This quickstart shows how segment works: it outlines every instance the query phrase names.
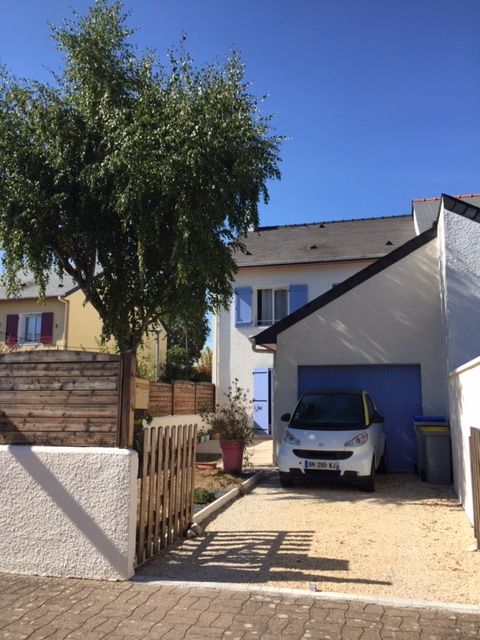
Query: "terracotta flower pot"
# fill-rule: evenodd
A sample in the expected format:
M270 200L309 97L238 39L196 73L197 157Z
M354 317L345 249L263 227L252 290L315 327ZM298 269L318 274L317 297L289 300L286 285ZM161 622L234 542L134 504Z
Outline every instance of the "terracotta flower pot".
M220 439L220 446L222 451L222 455L224 470L227 473L239 475L242 471L244 444L244 440L228 440Z

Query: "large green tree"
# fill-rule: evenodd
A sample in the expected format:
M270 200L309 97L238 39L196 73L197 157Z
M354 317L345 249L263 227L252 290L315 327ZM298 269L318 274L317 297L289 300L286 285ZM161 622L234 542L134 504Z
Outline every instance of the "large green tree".
M231 294L231 281L235 266L231 248L241 248L241 237L258 223L258 202L268 200L267 181L278 176L280 138L272 133L270 119L260 113L260 106L244 79L244 66L236 54L224 63L197 68L183 49L171 53L168 66L161 66L153 54L140 54L130 42L131 33L121 3L99 0L84 17L75 14L52 34L64 57L64 65L49 84L17 80L4 69L0 79L0 238L6 282L10 292L15 292L17 272L29 269L43 292L51 269L73 277L102 318L105 339L113 335L122 351L136 349L144 333L163 317L188 317L192 309L212 309L224 303Z

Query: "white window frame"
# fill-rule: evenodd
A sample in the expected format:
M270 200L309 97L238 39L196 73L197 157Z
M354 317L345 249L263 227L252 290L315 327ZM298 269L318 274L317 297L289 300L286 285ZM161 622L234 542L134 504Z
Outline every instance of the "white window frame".
M272 325L279 320L275 320L275 292L280 291L285 291L287 299L287 310L286 315L290 314L289 313L289 287L258 287L255 291L255 325L260 327L264 327ZM260 323L259 314L258 296L260 291L271 291L272 299L272 307L273 317L270 322L264 321Z
M18 332L17 339L17 344L24 345L37 345L41 343L41 335L42 317L42 313L34 313L25 313L19 314ZM38 340L31 341L26 339L25 333L26 329L26 320L31 317L35 317L39 318L40 324L40 330L38 334Z

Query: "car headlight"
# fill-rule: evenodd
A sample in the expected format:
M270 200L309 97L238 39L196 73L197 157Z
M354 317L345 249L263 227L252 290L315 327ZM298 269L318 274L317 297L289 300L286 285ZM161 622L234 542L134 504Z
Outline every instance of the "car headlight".
M286 429L284 433L284 441L289 444L294 445L300 445L301 443L299 439L293 435L293 433L287 429Z
M362 433L349 440L344 443L345 448L346 447L355 447L360 446L364 444L368 441L368 434L366 433Z

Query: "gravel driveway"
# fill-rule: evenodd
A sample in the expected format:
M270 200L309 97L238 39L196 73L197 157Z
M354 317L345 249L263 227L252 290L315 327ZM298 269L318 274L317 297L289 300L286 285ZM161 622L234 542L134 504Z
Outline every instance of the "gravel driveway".
M322 591L405 598L421 600L478 604L480 596L480 553L466 551L474 543L472 527L450 488L422 483L413 475L390 475L377 477L377 492L368 495L347 486L303 485L287 490L280 488L274 474L250 494L234 503L210 521L203 536L185 542L139 569L139 574L163 579L256 584L280 587L307 588L312 581Z

